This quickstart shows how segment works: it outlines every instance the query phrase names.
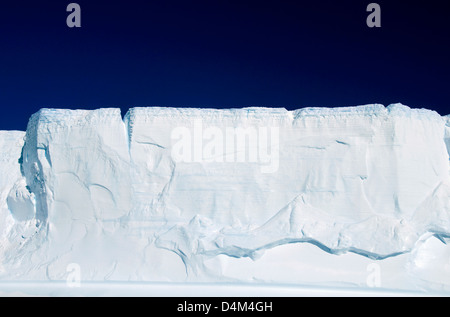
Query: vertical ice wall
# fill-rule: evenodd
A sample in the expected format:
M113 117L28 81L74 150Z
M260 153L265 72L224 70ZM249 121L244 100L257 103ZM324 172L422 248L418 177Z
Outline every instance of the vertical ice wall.
M113 231L116 225L113 221L129 213L131 200L129 157L126 132L119 109L103 109L91 111L83 110L66 110L42 109L31 117L27 129L22 156L22 171L31 190L36 196L36 218L41 226L48 230L49 252L45 255L52 259L72 248L74 243L87 235L101 235L103 231Z
M333 254L351 251L377 260L411 251L425 233L444 238L450 233L449 130L448 119L432 111L413 109L397 104L386 107L379 105L339 108L308 108L292 111L281 109L253 108L223 110L160 108L131 108L122 120L119 109L79 110L44 109L31 116L23 144L23 132L0 134L4 172L1 207L4 264L15 257L6 257L6 246L24 244L24 260L16 265L17 272L40 272L36 276L52 279L61 279L69 262L82 264L87 279L152 280L162 277L175 280L190 276L194 280L207 271L204 262L224 256L232 258L250 257L280 245L298 242L310 242ZM14 151L5 151L4 147L13 147Z
M133 190L134 195L133 208L136 212L144 212L153 219L187 222L197 215L205 216L220 225L228 225L236 222L245 225L259 225L273 216L273 210L277 210L295 196L290 183L284 178L291 167L278 165L278 147L280 142L278 131L280 126L291 127L291 114L284 109L262 109L258 108L225 110L201 109L151 108L131 108L125 117L129 132ZM274 149L272 157L264 158L270 150L257 145L261 143ZM256 147L251 155L252 147Z

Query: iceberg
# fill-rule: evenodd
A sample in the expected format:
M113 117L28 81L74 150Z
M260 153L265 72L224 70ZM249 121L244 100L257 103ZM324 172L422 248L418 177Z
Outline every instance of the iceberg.
M370 105L336 108L307 108L291 111L275 108L210 109L150 107L132 108L122 117L119 109L110 108L93 110L43 109L31 116L26 131L0 131L0 281L67 282L75 277L79 282L220 283L268 285L294 285L367 289L376 287L390 290L440 292L450 292L450 174L449 164L450 142L450 117L425 109L412 109L402 104Z

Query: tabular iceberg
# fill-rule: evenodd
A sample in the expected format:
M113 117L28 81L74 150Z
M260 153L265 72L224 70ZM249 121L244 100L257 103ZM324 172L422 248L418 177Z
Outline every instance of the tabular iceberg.
M225 110L151 107L130 109L122 120L120 109L76 110L42 109L30 118L26 132L0 131L0 280L65 280L71 263L79 267L82 281L250 282L313 285L349 285L357 287L379 286L391 289L450 291L450 247L446 246L450 233L450 179L449 175L450 119L427 109L413 109L397 103L389 106L375 104L355 107L331 108L306 108L293 111L269 108L250 108Z

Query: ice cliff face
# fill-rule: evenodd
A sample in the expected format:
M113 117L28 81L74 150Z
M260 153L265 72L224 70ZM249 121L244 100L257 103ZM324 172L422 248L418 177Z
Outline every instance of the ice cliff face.
M450 120L432 111L395 104L388 107L377 105L341 108L308 108L292 111L281 109L253 108L226 110L159 108L133 108L122 118L119 109L79 110L43 109L31 117L26 132L0 132L0 191L0 276L4 279L64 279L68 263L79 263L85 280L201 281L250 280L256 277L228 274L224 268L231 259L253 259L256 266L266 251L292 246L291 251L300 243L310 243L333 258L352 252L376 262L409 254L408 272L418 272L418 254L423 254L424 237L433 237L445 242L450 233L450 185L449 172ZM258 280L277 282L283 279L263 277ZM305 278L299 277L290 281L301 283Z

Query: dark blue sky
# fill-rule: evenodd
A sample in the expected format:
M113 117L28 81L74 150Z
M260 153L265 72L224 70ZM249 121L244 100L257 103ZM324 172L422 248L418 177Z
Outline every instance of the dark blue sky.
M219 0L197 1L147 1L143 0L109 1L79 0L59 1L12 1L0 4L0 130L24 129L30 115L43 107L93 109L103 107L121 107L124 114L129 107L140 106L209 107L220 108L255 106L282 107L293 109L309 106L345 106L372 103L390 103L401 102L412 107L433 109L444 115L450 113L450 44L450 25L445 1L376 1L381 7L381 28L368 28L366 7L371 1L225 1ZM81 5L81 28L69 28L66 24L66 7L71 1Z

